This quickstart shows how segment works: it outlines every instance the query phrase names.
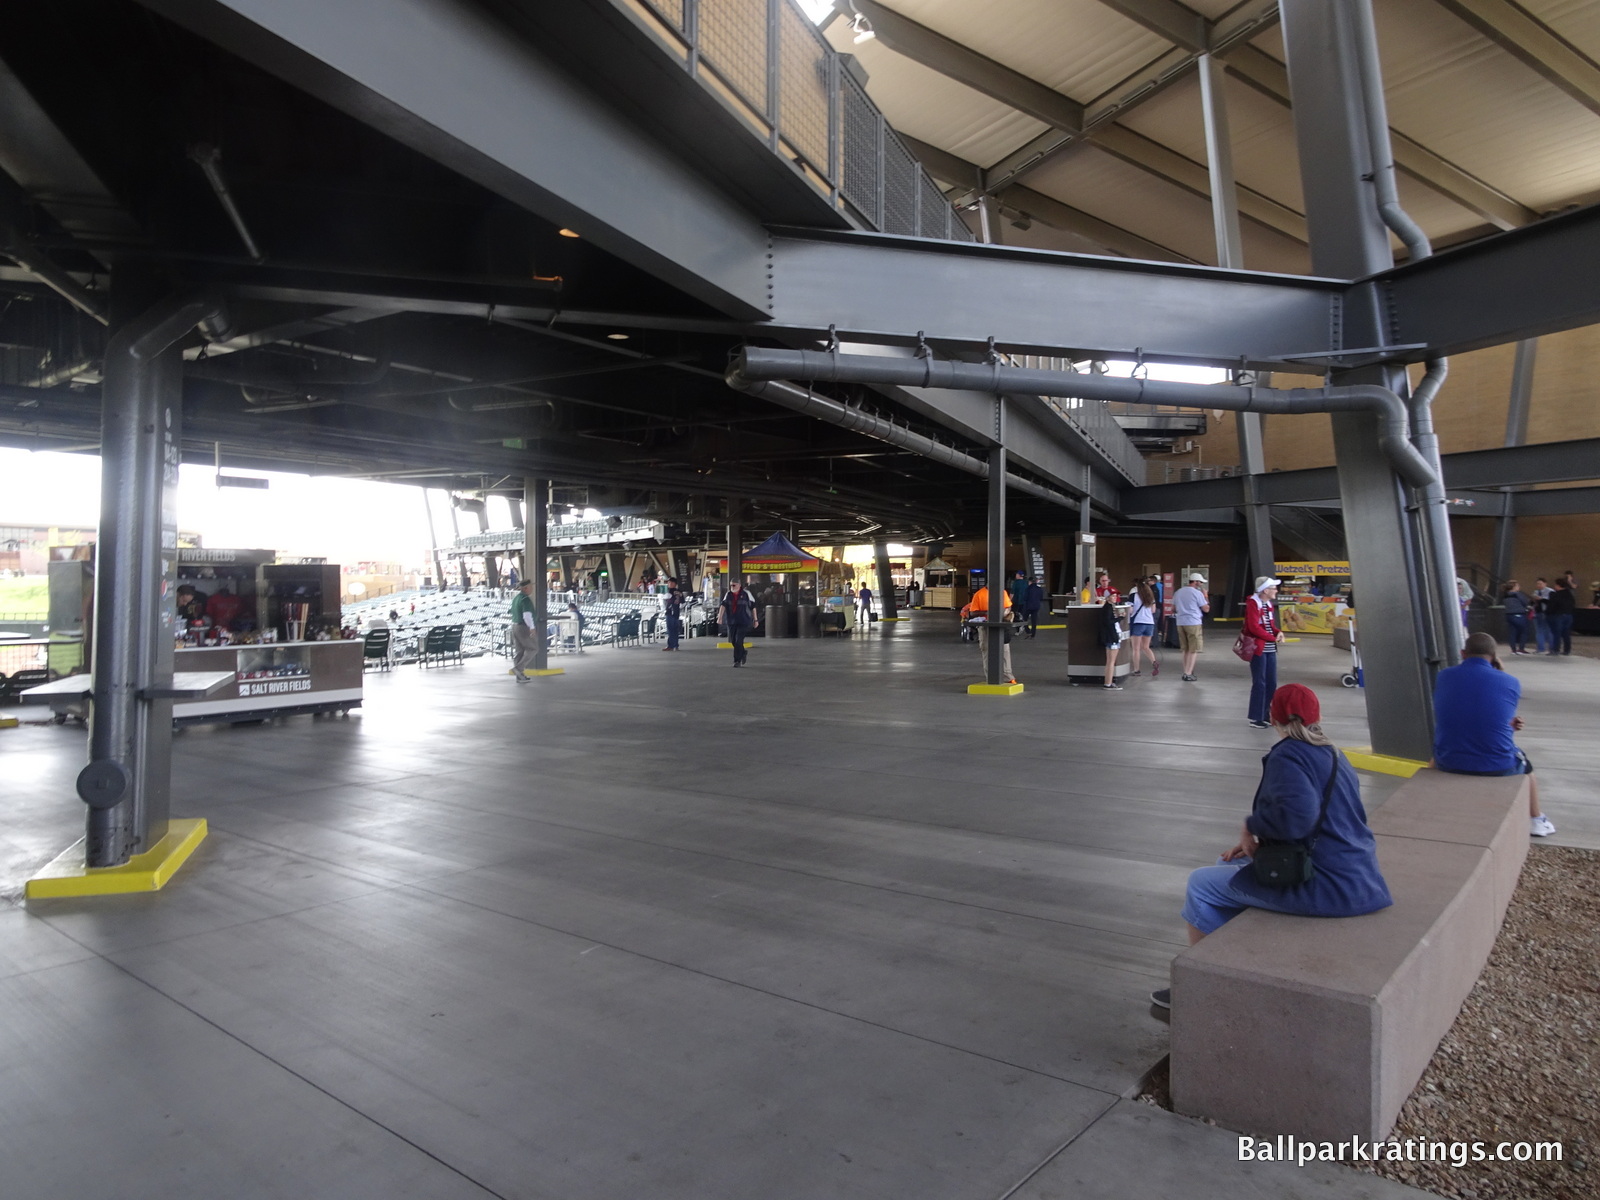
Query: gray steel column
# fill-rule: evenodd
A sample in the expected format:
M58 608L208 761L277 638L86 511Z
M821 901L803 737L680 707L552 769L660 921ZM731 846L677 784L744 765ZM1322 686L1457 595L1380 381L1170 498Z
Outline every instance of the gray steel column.
M442 588L446 582L443 563L438 550L438 542L433 514L431 506L430 489L424 487L421 491L424 502L428 525L431 554L435 569L435 582L436 588Z
M1521 446L1526 442L1538 345L1537 338L1517 342L1513 369L1504 442L1506 447ZM1516 528L1514 501L1515 487L1506 487L1505 512L1497 518L1491 568L1497 585L1512 576Z
M1375 751L1424 761L1431 757L1433 719L1428 641L1423 623L1438 609L1431 601L1432 589L1448 581L1433 580L1418 542L1402 484L1379 450L1377 421L1366 413L1335 413L1332 419L1347 545L1351 561L1366 682L1364 692ZM1389 232L1380 216L1372 180L1374 164L1362 87L1360 25L1355 7L1370 0L1280 0L1314 274L1357 280L1393 266ZM1387 339L1387 326L1376 291L1346 312L1342 345L1373 346ZM1372 382L1404 389L1403 373L1396 368L1374 367L1333 373L1334 385Z
M154 847L167 833L170 797L172 700L157 695L172 686L175 631L176 499L182 435L182 358L174 343L201 321L217 317L221 305L200 298L168 299L145 308L159 280L135 268L124 268L114 284L114 332L105 353L102 395L102 500L96 555L92 716L88 762L77 779L77 792L88 805L85 862L90 867L116 866Z
M523 480L526 515L524 550L526 577L534 582L533 592L535 649L533 670L548 669L548 597L549 589L548 566L548 512L549 482L543 478L527 477Z
M898 614L895 590L886 542L878 541L874 544L878 583L880 620L895 619Z
M1004 606L1004 586L1006 519L1005 515L1007 458L1005 443L1005 398L997 396L994 402L994 412L996 445L989 450L988 505L988 524L986 582L988 589L987 634L987 653L985 657L985 682L993 686L1003 682L1002 665Z
M728 522L727 529L728 551L728 584L735 580L743 582L742 545L742 529L741 520L743 509L742 501L731 498L728 502Z
M1241 268L1245 267L1237 200L1237 189L1231 146L1231 136L1224 93L1224 69L1222 63L1211 55L1202 56L1198 63L1207 151L1217 263L1220 267ZM1252 570L1257 574L1273 574L1275 558L1271 530L1270 509L1258 501L1258 476L1265 472L1262 414L1239 412L1235 418L1247 504L1241 510L1244 517Z

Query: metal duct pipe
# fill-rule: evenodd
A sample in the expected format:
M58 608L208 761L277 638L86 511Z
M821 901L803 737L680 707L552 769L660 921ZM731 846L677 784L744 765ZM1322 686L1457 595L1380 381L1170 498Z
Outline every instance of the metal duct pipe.
M1376 33L1370 0L1357 0L1351 6L1355 23L1357 60L1361 82L1377 209L1386 226L1400 238L1413 261L1432 256L1431 243L1418 224L1405 212L1399 201Z
M69 381L78 375L98 368L99 360L92 358L83 358L69 363L31 381L27 386L40 389L52 388Z
M1419 452L1434 468L1436 479L1420 488L1424 531L1432 568L1437 577L1434 601L1438 617L1440 666L1449 666L1459 662L1463 636L1463 629L1455 586L1456 573L1438 437L1431 416L1432 403L1448 375L1448 359L1428 360L1425 374L1409 397L1413 435Z
M1090 399L1180 407L1216 408L1235 411L1289 414L1344 411L1371 411L1381 422L1380 445L1387 459L1407 482L1422 488L1439 479L1436 470L1408 440L1408 410L1398 395L1385 387L1364 384L1320 389L1271 389L1226 385L1191 384L1010 367L998 363L974 364L929 358L896 359L818 351L744 347L736 357L727 375L730 385L746 391L754 381L797 380L881 384ZM831 401L824 401L853 416L863 416Z
M103 325L109 324L107 303L104 297L88 291L69 273L31 243L16 226L8 221L0 221L0 252L14 260L17 264L60 295L76 308Z
M199 166L238 234L252 260L259 264L264 261L264 255L249 230L220 169L221 152L215 145L197 144L189 148L189 157Z
M755 379L745 372L744 351L725 377L730 387L791 409L797 412L886 443L984 479L988 479L989 467L984 460L932 439L782 380L787 377L787 373ZM1075 510L1088 499L1081 501L1008 472L1005 480L1008 488Z

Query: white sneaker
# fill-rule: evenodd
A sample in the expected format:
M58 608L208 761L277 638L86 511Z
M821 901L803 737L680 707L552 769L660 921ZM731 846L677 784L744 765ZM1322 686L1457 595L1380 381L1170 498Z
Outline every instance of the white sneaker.
M1544 814L1530 818L1530 836L1537 837L1549 836L1556 832L1556 828L1550 820Z

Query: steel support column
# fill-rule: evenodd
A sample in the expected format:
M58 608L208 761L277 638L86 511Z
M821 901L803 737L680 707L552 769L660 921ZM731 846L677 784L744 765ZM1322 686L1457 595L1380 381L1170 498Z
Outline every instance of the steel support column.
M524 482L524 497L526 512L524 535L525 579L533 580L534 634L535 649L533 669L541 671L548 669L549 580L548 563L548 515L549 481L541 478L525 477Z
M1244 268L1244 258L1238 212L1238 195L1231 148L1231 136L1224 93L1225 73L1221 62L1210 54L1202 56L1198 62L1207 151L1217 263L1221 268ZM1235 418L1246 500L1240 514L1244 517L1251 571L1259 575L1272 575L1275 561L1269 509L1259 500L1259 476L1265 473L1263 419L1259 413L1239 412Z
M897 606L895 590L886 542L876 541L874 546L878 585L878 607L882 621L897 619Z
M198 323L219 315L218 303L194 298L147 303L160 282L131 266L113 281L114 333L105 353L101 435L102 491L96 562L93 703L88 764L78 776L77 793L89 805L84 863L91 867L113 867L153 848L167 832L171 782L172 701L160 694L172 688L175 611L171 598L175 586L177 539L176 495L182 436L182 358L174 343Z
M985 682L993 686L1006 682L1002 671L1002 655L1004 644L1004 583L1006 523L1006 495L1005 480L1007 469L1005 441L1006 399L997 396L994 401L994 435L996 444L989 451L987 558L986 575L988 598L985 668Z
M735 580L743 582L742 541L743 536L741 520L743 508L742 501L730 499L728 503L728 521L727 530L728 552L728 584Z
M1437 609L1418 597L1431 594L1430 575L1416 539L1403 485L1379 449L1379 426L1370 414L1347 412L1332 417L1346 537L1359 606L1369 725L1375 751L1424 761L1432 756L1431 674L1422 619ZM1362 78L1360 27L1354 7L1370 0L1331 4L1321 0L1282 0L1281 9L1314 272L1360 280L1392 266L1389 232L1380 217L1372 184L1376 151L1370 144ZM1378 345L1387 332L1374 295L1365 311L1353 303L1346 314L1345 344ZM1404 390L1399 369L1376 367L1335 373L1334 384L1376 383Z
M1517 343L1516 348L1504 441L1506 447L1522 446L1526 442L1538 345L1538 339L1527 339ZM1501 516L1497 519L1492 556L1491 570L1496 582L1503 582L1511 577L1515 547L1516 517L1514 505L1508 502ZM1506 491L1508 496L1517 489L1508 487Z

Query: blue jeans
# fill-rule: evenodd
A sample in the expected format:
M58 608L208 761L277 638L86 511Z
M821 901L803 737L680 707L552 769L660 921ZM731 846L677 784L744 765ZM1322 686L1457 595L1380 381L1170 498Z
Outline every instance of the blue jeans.
M680 617L669 614L666 618L667 649L677 649L683 629L683 624Z
M1524 614L1506 614L1505 618L1507 626L1509 643L1513 652L1521 652L1525 650L1528 632L1528 617Z
M1268 722L1272 699L1277 687L1277 652L1260 653L1250 661L1252 683L1249 702L1249 720Z
M1572 613L1547 616L1548 630L1548 652L1553 655L1558 653L1567 655L1571 654L1571 632L1574 621Z
M1181 918L1204 934L1210 934L1250 906L1273 911L1286 911L1256 898L1247 899L1233 893L1228 885L1235 874L1252 861L1248 858L1241 858L1229 863L1199 868L1190 873Z
M1542 614L1535 614L1534 621L1536 651L1541 652L1546 651L1550 643L1550 634L1548 618Z

